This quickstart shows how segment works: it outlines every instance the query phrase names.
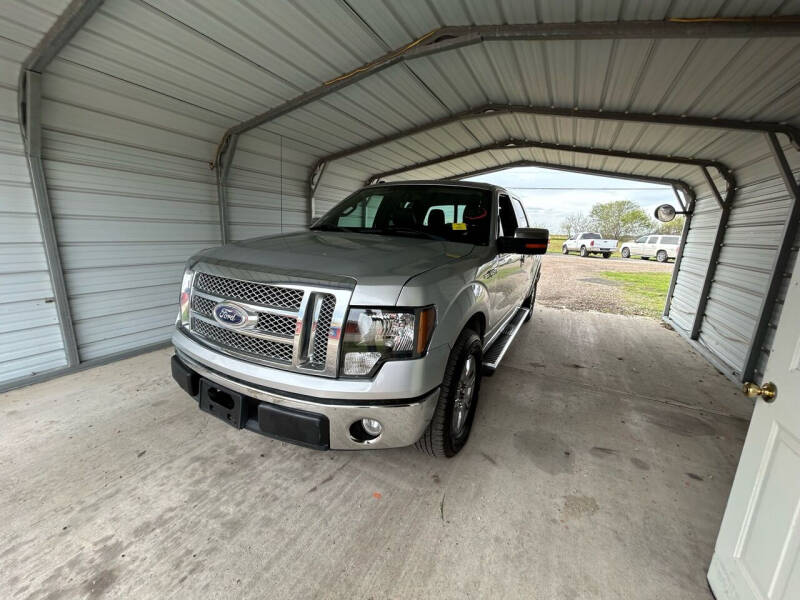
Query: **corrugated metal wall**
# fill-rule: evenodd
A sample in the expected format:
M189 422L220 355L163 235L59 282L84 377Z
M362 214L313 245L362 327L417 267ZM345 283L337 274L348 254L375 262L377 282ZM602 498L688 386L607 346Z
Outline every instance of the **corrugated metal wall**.
M774 158L763 136L750 136L749 143L730 158L741 161L736 170L737 188L702 322L698 342L710 352L719 368L733 378L740 378L745 367L746 358L760 317L762 303L770 282L773 266L790 206L789 194L778 173ZM668 319L684 335L689 335L699 303L700 294L721 212L715 200L707 195L698 199L685 246ZM756 375L760 378L769 353L792 267L791 261L786 273L787 280L772 310L771 325L762 348ZM798 152L786 145L784 149L797 178L800 174L800 158Z
M31 50L54 21L62 7L57 3L51 3L50 9L3 2L0 23L0 383L65 366L67 362L65 354L30 181L18 119L17 88L20 66Z
M308 165L315 159L306 145L269 132L258 130L244 135L239 139L235 156L227 181L226 194L228 209L228 233L231 241L285 232L295 231L306 227L308 219L307 181L309 169Z
M81 360L89 360L168 340L175 319L176 285L185 259L197 250L220 243L215 179L207 164L223 128L215 122L219 117L69 61L56 61L43 77L43 159Z

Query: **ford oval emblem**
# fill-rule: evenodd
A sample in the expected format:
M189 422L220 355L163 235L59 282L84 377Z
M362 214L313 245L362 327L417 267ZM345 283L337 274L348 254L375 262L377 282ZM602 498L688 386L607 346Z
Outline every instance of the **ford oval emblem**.
M216 321L227 326L240 327L246 324L248 320L248 313L242 308L236 305L228 303L220 303L213 309L213 315Z

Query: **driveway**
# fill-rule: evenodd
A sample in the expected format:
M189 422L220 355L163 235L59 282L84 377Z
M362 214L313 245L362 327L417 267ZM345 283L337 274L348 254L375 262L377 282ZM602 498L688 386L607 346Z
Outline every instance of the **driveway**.
M652 260L592 257L582 258L576 255L565 255L550 253L543 256L542 274L536 302L544 306L577 310L590 310L608 313L633 315L642 313L626 301L619 283L602 277L604 271L632 272L651 272L672 273L674 266L674 262L662 263Z

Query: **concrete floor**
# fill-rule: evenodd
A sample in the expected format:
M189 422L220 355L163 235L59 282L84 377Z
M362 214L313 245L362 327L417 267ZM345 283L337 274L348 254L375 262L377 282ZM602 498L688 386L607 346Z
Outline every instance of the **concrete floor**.
M0 396L0 595L4 598L116 597L121 598L367 598L710 599L704 578L749 419L750 403L677 337L658 323L643 318L539 308L494 377L485 379L472 437L463 452L452 461L430 459L410 449L376 452L315 452L236 430L206 416L170 379L167 349Z

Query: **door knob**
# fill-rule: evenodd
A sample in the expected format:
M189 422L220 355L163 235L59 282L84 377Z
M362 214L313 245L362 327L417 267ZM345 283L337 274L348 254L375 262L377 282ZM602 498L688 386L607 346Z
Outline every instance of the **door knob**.
M756 396L760 396L767 402L773 402L777 395L777 388L775 384L771 382L767 382L760 386L752 382L745 382L742 390L745 395L750 398L755 398Z

